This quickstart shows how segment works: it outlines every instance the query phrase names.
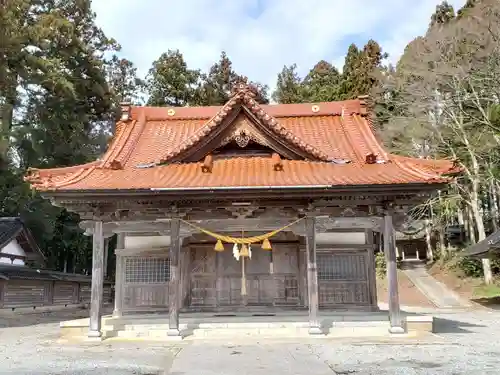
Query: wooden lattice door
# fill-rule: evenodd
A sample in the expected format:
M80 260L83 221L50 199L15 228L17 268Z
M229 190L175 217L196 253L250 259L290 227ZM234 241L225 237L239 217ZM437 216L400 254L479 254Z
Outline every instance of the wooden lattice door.
M190 290L190 307L212 307L216 305L216 254L211 248L203 247L197 248L195 247L190 250L190 281L191 285Z
M234 258L232 251L232 249L226 249L225 251L217 253L217 306L236 306L241 305L243 301L241 295L241 282L242 272L241 263Z
M367 250L332 250L330 251L318 252L317 257L318 273L319 303L320 307L336 307L349 305L354 306L363 306L370 305L369 278L368 274L369 259Z

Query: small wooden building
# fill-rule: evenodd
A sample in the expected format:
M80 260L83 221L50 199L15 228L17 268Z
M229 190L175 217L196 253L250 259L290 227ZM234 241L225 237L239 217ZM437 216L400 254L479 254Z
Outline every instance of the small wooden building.
M170 335L179 335L179 311L232 311L259 308L276 309L309 309L310 334L319 333L318 309L347 308L372 310L377 308L374 265L374 250L378 241L383 241L388 263L391 332L403 332L398 298L394 228L403 219L408 208L425 200L438 189L443 189L450 179L442 176L453 168L452 162L415 159L389 154L375 137L365 98L340 102L280 105L258 105L254 88L243 82L235 86L231 99L221 107L162 108L122 106L122 116L108 150L100 159L87 164L49 170L31 169L26 179L55 204L80 214L83 226L94 238L92 299L89 337L100 337L104 237L118 233L115 309L115 316L131 311L168 309Z
M0 264L0 309L4 309L15 310L21 308L30 308L72 306L89 304L91 299L91 276L67 273L18 265ZM103 291L103 302L108 303L112 300L111 289L111 282L104 282Z
M476 258L496 256L498 257L500 254L500 229L491 234L483 240L476 243L467 248L461 256L477 257Z
M6 309L13 310L21 308L33 308L89 304L91 297L91 276L52 271L44 269L45 257L29 230L21 219L16 217L2 217L0 221L0 309ZM111 299L111 282L105 282L103 289L103 300L108 303Z
M40 266L45 262L45 257L33 237L31 233L20 218L16 217L0 217L0 263L5 264L26 265L24 264L29 263Z

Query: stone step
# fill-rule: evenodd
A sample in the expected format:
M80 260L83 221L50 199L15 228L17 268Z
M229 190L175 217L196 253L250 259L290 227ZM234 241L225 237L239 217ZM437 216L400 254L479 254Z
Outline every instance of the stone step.
M285 323L218 323L216 324L206 323L191 327L185 325L180 327L182 336L194 339L201 338L205 339L216 338L233 338L256 337L279 338L310 337L308 323L300 322L293 323L287 322ZM323 327L324 336L333 337L351 337L374 336L386 335L388 331L388 321L366 321L364 322L336 322L331 326ZM165 340L177 339L168 336L168 324L142 325L125 325L106 332L105 337L116 337L130 339L167 339Z
M222 322L207 322L205 323L196 323L180 324L178 329L183 330L208 329L209 330L232 329L286 329L309 328L309 322ZM170 326L166 323L160 324L147 324L141 323L137 324L131 323L123 324L119 323L111 324L107 323L106 328L110 330L123 331L136 331L159 330L168 330ZM348 327L364 327L387 326L388 320L360 320L358 321L324 321L323 326Z

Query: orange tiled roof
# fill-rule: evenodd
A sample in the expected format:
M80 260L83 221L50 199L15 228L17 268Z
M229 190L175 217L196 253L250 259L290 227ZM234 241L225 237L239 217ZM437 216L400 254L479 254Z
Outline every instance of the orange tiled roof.
M247 88L242 87L224 107L163 108L151 107L137 107L125 108L125 117L117 123L115 135L107 151L100 160L79 166L44 170L31 169L26 178L37 190L161 189L174 188L178 189L224 187L318 186L386 184L441 183L449 181L443 174L453 171L453 163L446 160L437 161L416 159L389 154L376 139L363 100L309 104L258 105ZM239 111L258 124L263 134L268 137L274 137L291 149L297 149L305 156L303 160L282 160L282 170L276 171L272 157L239 157L214 160L210 173L204 173L201 168L204 161L183 162L182 158L210 138L215 138L235 111ZM372 160L367 160L367 155L372 155Z

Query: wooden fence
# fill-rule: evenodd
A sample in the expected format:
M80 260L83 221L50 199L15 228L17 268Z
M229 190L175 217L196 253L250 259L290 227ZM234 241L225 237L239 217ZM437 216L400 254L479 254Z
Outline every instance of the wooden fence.
M91 276L43 270L32 269L24 266L0 265L0 309L31 308L51 306L64 306L90 303L91 285ZM104 303L112 302L112 282L104 282Z

